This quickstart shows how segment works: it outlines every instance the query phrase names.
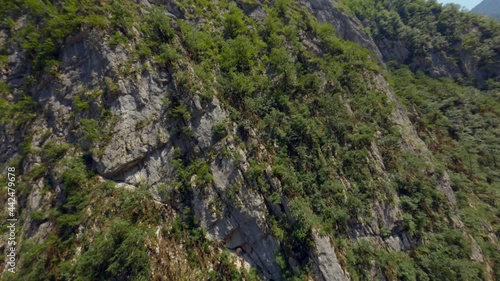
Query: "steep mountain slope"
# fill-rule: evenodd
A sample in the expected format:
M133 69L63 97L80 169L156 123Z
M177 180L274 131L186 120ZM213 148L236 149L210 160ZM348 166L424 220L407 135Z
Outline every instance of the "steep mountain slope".
M471 12L491 17L495 18L500 19L500 1L496 0L484 0L471 10Z
M488 89L488 85L499 83L500 71L498 67L500 60L499 54L500 36L497 23L487 18L477 17L461 12L458 5L450 5L442 6L434 1L412 0L395 1L383 0L345 0L347 8L361 20L381 51L384 61L407 65L413 71L422 71L429 76L435 78L450 77L464 85L474 85L482 89Z
M15 167L18 210L16 274L7 271L10 265L3 263L3 280L495 280L500 275L498 190L499 113L498 41L500 30L496 23L421 1L390 5L384 1L374 1L372 10L359 1L212 1L6 1L2 0L0 39L0 92L1 168ZM430 9L435 19L469 19L464 25L431 33L431 45L416 43L412 34L421 34L420 17ZM388 31L387 18L403 23L396 27L411 31L407 38ZM0 246L6 253L9 229L3 227ZM0 198L6 202L9 193L3 192ZM1 218L10 217L6 209Z

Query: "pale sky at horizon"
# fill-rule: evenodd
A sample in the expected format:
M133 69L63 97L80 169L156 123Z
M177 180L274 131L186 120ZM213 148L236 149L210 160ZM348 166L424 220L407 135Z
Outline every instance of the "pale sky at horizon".
M463 6L469 10L470 10L473 8L483 0L439 0L437 1L444 4L447 3L455 3L460 5Z

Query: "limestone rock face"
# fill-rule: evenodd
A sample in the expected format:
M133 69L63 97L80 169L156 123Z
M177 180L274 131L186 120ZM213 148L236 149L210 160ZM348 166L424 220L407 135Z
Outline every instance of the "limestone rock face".
M217 98L202 105L194 92L182 98L190 113L190 118L183 125L189 127L192 133L192 139L180 138L171 132L175 121L167 115L168 106L161 101L166 91L174 87L167 74L157 72L151 69L138 76L117 80L118 93L112 93L105 99L114 119L108 141L101 147L102 153L93 157L98 173L104 177L120 182L125 186L153 185L171 180L174 172L171 164L174 157L174 147L179 147L193 155L203 155L213 146L213 127L227 118ZM226 158L217 158L210 164L213 182L208 188L192 187L194 196L192 202L193 209L201 224L205 228L212 239L226 244L228 248L238 253L249 264L262 270L263 276L270 280L280 280L280 269L274 259L279 246L267 228L268 211L263 197L245 183L244 170L247 165L245 153L237 150L232 141L225 143L227 149L240 154L242 158L239 162ZM112 51L96 42L90 44L83 36L81 41L77 40L65 50L64 58L74 61L81 61L82 65L65 77L71 88L77 80L84 81L88 85L103 83L100 79L106 72L113 76L115 68L126 62L126 55L123 50ZM54 112L54 120L66 120L70 114L70 108L55 99L47 92L46 96L53 99L46 102ZM66 130L62 122L57 126L62 133Z
M243 158L238 162L227 158L218 158L210 164L213 177L213 183L209 189L201 191L194 187L194 193L193 204L194 210L202 225L213 239L224 242L229 249L234 250L248 263L261 269L266 277L271 280L280 280L280 269L275 260L275 255L279 248L277 241L271 236L267 227L267 222L269 215L263 196L251 188L245 181L244 170L248 164L242 151L238 151ZM227 148L236 150L234 146L229 139L225 144Z
M190 160L202 158L208 162L212 181L204 187L197 186L196 175L191 178L189 206L211 240L219 242L248 264L258 269L266 280L282 280L282 271L276 260L281 245L270 229L270 219L289 213L286 197L278 204L273 205L263 192L249 180L248 170L250 153L239 147L231 134L218 142L214 141L214 126L228 121L228 112L216 95L208 100L202 101L198 92L183 93L180 98L189 113L188 118L173 118L168 112L173 106L164 101L166 92L179 90L174 80L172 70L156 69L149 64L128 66L138 70L133 73L121 73L121 69L128 64L128 51L121 47L112 50L105 42L110 38L92 31L85 30L68 38L60 54L61 59L60 74L55 81L42 81L32 89L33 96L40 106L41 116L32 126L33 146L39 149L49 140L60 144L67 143L80 144L91 152L90 164L102 181L112 180L118 183L116 188L133 189L143 185L154 186L174 180L176 172L172 164L176 157L175 148L180 148ZM376 60L406 62L411 54L404 43L385 40L376 42L363 31L360 23L335 6L334 2L326 0L300 1L318 19L334 26L340 37L359 44L372 51ZM398 251L411 251L416 245L403 228L403 215L397 204L386 204L375 200L368 209L374 220L361 222L356 220L350 221L347 236L353 241L365 239L383 248ZM312 243L308 256L313 265L315 281L350 281L343 255L337 252L331 238L312 231ZM384 77L378 75L371 86L385 94L394 108L390 118L401 132L403 149L432 163L434 158L425 143L420 139L403 106L399 103ZM461 72L472 73L478 70L465 57L463 67L449 64L448 59L440 54L432 54L432 62L427 69L438 76L454 75ZM13 158L22 139L12 126L0 124L0 163ZM106 132L98 144L86 143L78 129L82 119L101 120ZM42 192L43 181L39 180L27 198L30 212L44 207L44 201L52 200L61 192L59 183L55 183L56 191L47 195ZM21 51L16 51L9 58L10 70L0 72L12 86L18 84L19 76L24 70ZM450 184L449 176L445 172L438 176L438 189L446 196L451 205L455 205L456 199ZM25 227L29 237L35 236L43 240L54 226L49 221L35 227L29 221ZM255 21L263 20L268 12L261 6L255 6L244 1L236 1ZM161 3L166 5L168 15L175 18L183 18L183 11L171 0L144 0L144 5ZM381 178L387 179L382 157L374 142L369 155L377 165L377 172ZM75 98L82 94L89 98L88 111L75 113ZM269 166L266 170L267 184L275 190L279 190L281 185ZM476 261L485 261L475 240L472 256ZM27 159L24 164L26 171L32 169L41 159ZM320 47L304 38L304 45L321 53ZM419 67L426 62L415 58L409 66ZM375 270L372 275L375 279L384 280L386 276ZM187 137L178 133L179 126L190 133ZM183 66L188 74L194 72L190 64ZM106 89L106 93L97 93L95 89ZM343 178L341 183L348 186L349 182ZM0 45L4 37L0 29ZM392 194L397 203L398 194ZM433 174L436 168L431 166L430 170ZM455 216L458 226L461 221ZM261 147L262 154L268 153ZM224 150L229 153L215 153Z
M346 281L351 280L348 274L342 268L339 262L334 248L331 244L328 237L320 237L319 234L314 232L313 237L315 244L315 259L314 259L317 281Z
M382 56L378 48L369 35L362 31L362 25L353 18L348 16L347 14L336 7L338 3L336 1L326 0L312 0L310 1L303 1L304 5L322 22L326 22L333 25L338 35L343 39L357 43L363 47L372 51L375 56L375 60L382 61Z
M411 70L415 71L419 70L434 78L442 78L444 77L456 79L463 79L471 81L475 81L476 86L485 87L487 80L496 78L500 75L500 71L493 62L498 61L498 56L492 57L490 62L477 61L475 58L476 54L470 51L464 50L454 56L454 57L444 52L430 49L424 53L412 51L409 43L394 39L384 38L373 40L381 54L384 62L395 62L401 65L404 64L408 65ZM452 46L458 49L463 46Z
M173 121L166 113L167 108L161 100L166 90L173 86L164 73L157 73L153 69L136 76L118 80L117 84L119 93L109 97L109 108L115 117L109 139L102 147L102 154L94 157L98 173L103 176L128 185L137 186L141 184L153 185L171 180L174 172L171 163L174 158L174 146L194 154L205 154L212 145L213 126L223 121L227 117L215 96L209 103L201 105L198 97L194 94L186 96L184 100L189 110L191 117L184 125L191 129L192 139L179 138L171 133ZM248 264L261 269L266 277L273 280L280 280L280 269L274 258L279 245L270 234L266 223L268 212L262 196L245 184L244 171L246 160L244 152L239 151L243 158L239 163L227 158L216 159L210 164L214 183L209 187L202 190L194 186L193 208L202 226L206 228L212 239L223 242L232 250L240 249L239 253ZM76 41L68 49L64 57L84 63L73 75L65 78L73 83L77 78L87 84L100 83L97 79L107 71L113 72L114 68L125 62L126 56L122 51L113 52L103 45L90 45L85 41ZM60 105L55 111L60 113L55 119L62 120L69 115L69 108ZM228 141L227 150L236 151L235 145ZM49 100L48 104L61 104ZM65 130L61 124L61 131Z

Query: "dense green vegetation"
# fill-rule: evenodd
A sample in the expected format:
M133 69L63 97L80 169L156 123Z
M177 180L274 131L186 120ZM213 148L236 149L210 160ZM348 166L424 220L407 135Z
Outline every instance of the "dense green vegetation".
M493 242L487 238L489 229L498 235L499 231L499 212L498 205L500 177L498 163L500 128L497 120L500 115L500 99L498 91L481 92L473 88L460 86L449 80L443 80L439 81L430 79L421 73L414 75L405 68L394 70L394 88L405 103L411 114L412 120L418 129L421 137L439 158L446 167L452 182L452 187L457 196L460 216L485 253L496 264L494 270L498 275L500 262L497 247Z
M33 113L36 109L37 103L33 99L33 98L27 95L24 95L16 100L13 99L13 97L9 97L10 90L8 85L2 80L0 80L0 122L10 122L14 123L18 125L23 125L31 120L37 116Z
M188 123L193 116L184 98L197 91L205 104L216 94L231 119L214 126L213 141L220 141L233 132L228 126L236 126L238 144L248 152L250 166L247 172L248 184L265 196L268 206L278 206L286 200L290 213L273 214L269 224L281 247L277 260L286 280L305 280L313 273L309 257L313 230L332 236L353 280L368 280L374 266L391 280L485 280L487 272L483 264L471 260L472 242L468 235L474 237L499 278L500 257L498 247L488 236L489 232L500 235L498 202L499 194L498 154L500 147L498 77L487 76L486 92L467 86L476 83L465 76L463 81L434 80L422 73L411 72L402 62L387 70L374 62L369 51L339 38L330 25L319 22L294 1L280 0L266 8L267 14L262 24L250 18L234 3L197 0L179 1L184 18L175 19L163 12L165 7L154 5L148 10L132 1L8 1L2 0L0 16L13 44L20 44L30 63L21 92L14 91L3 81L0 85L0 120L26 126L35 116L36 103L27 90L36 82L58 74L60 49L68 37L82 31L94 30L110 36L106 43L112 48L123 47L130 53L129 62L115 75L125 78L149 68L171 74L176 91L167 91L162 99L167 115L173 122L171 135L188 140L193 138ZM78 95L72 102L78 137L81 143L61 146L47 142L40 151L29 150L29 138L25 139L23 156L40 156L44 164L25 182L47 176L46 188L58 186L62 191L55 205L48 210L31 214L33 221L54 223L56 231L41 243L24 236L19 272L13 280L149 280L157 268L168 268L173 280L177 277L212 280L255 280L257 273L238 270L225 249L209 241L188 206L193 186L202 190L209 187L213 179L210 169L211 155L195 159L191 152L176 148L172 166L175 171L173 179L159 187L163 203L183 202L176 215L167 216L151 195L154 188L142 186L130 191L113 187L113 182L100 182L86 154L100 155L107 140L111 114L99 104L106 94L120 94L114 77L104 77L102 88ZM456 61L464 50L473 53L485 73L498 63L500 40L498 25L481 18L461 13L456 6L443 7L432 1L365 1L349 0L342 3L362 21L375 40L387 38L405 42L414 57L432 50L443 51ZM403 230L416 246L408 252L386 250L367 241L350 239L349 229L378 219L372 209L374 202L403 210ZM391 117L394 109L383 88L375 86L382 79L387 79L409 113L419 135L431 150L433 163L423 156L406 151L400 130ZM178 267L161 264L154 252L157 245L179 252L187 263ZM445 172L449 174L459 202L454 207L437 188ZM282 184L278 189L268 183L267 166ZM25 25L14 33L16 21L22 13L28 15ZM462 229L455 226L452 216L456 211L466 226ZM379 219L380 236L384 238L392 234ZM318 50L306 47L305 40L317 44ZM99 115L88 115L92 107L97 105ZM265 145L268 155L262 155L259 144ZM289 264L292 256L299 264ZM376 147L381 161L373 154ZM160 234L154 232L161 223ZM141 64L140 70L131 66Z
M139 228L132 228L127 221L114 221L110 227L110 233L106 235L100 235L96 237L88 249L82 254L77 265L77 280L150 280L149 260L147 254L144 243L144 231Z
M446 66L453 73L443 73L436 75L456 78L461 84L478 86L484 89L488 88L498 88L500 80L497 66L500 62L500 24L487 18L460 11L460 6L453 4L441 5L435 1L413 0L396 1L382 0L343 0L344 6L358 18L362 21L367 32L382 46L388 42L401 42L410 54L400 63L410 65L413 70L425 71L429 75L436 76L432 65L436 63L442 66ZM477 68L477 71L472 71L466 68Z

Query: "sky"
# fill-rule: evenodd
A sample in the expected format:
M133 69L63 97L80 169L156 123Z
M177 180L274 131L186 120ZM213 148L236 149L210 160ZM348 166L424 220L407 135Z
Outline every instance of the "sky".
M481 0L438 0L438 2L443 3L455 3L465 7L469 10L470 10L475 7L475 6L481 2Z

